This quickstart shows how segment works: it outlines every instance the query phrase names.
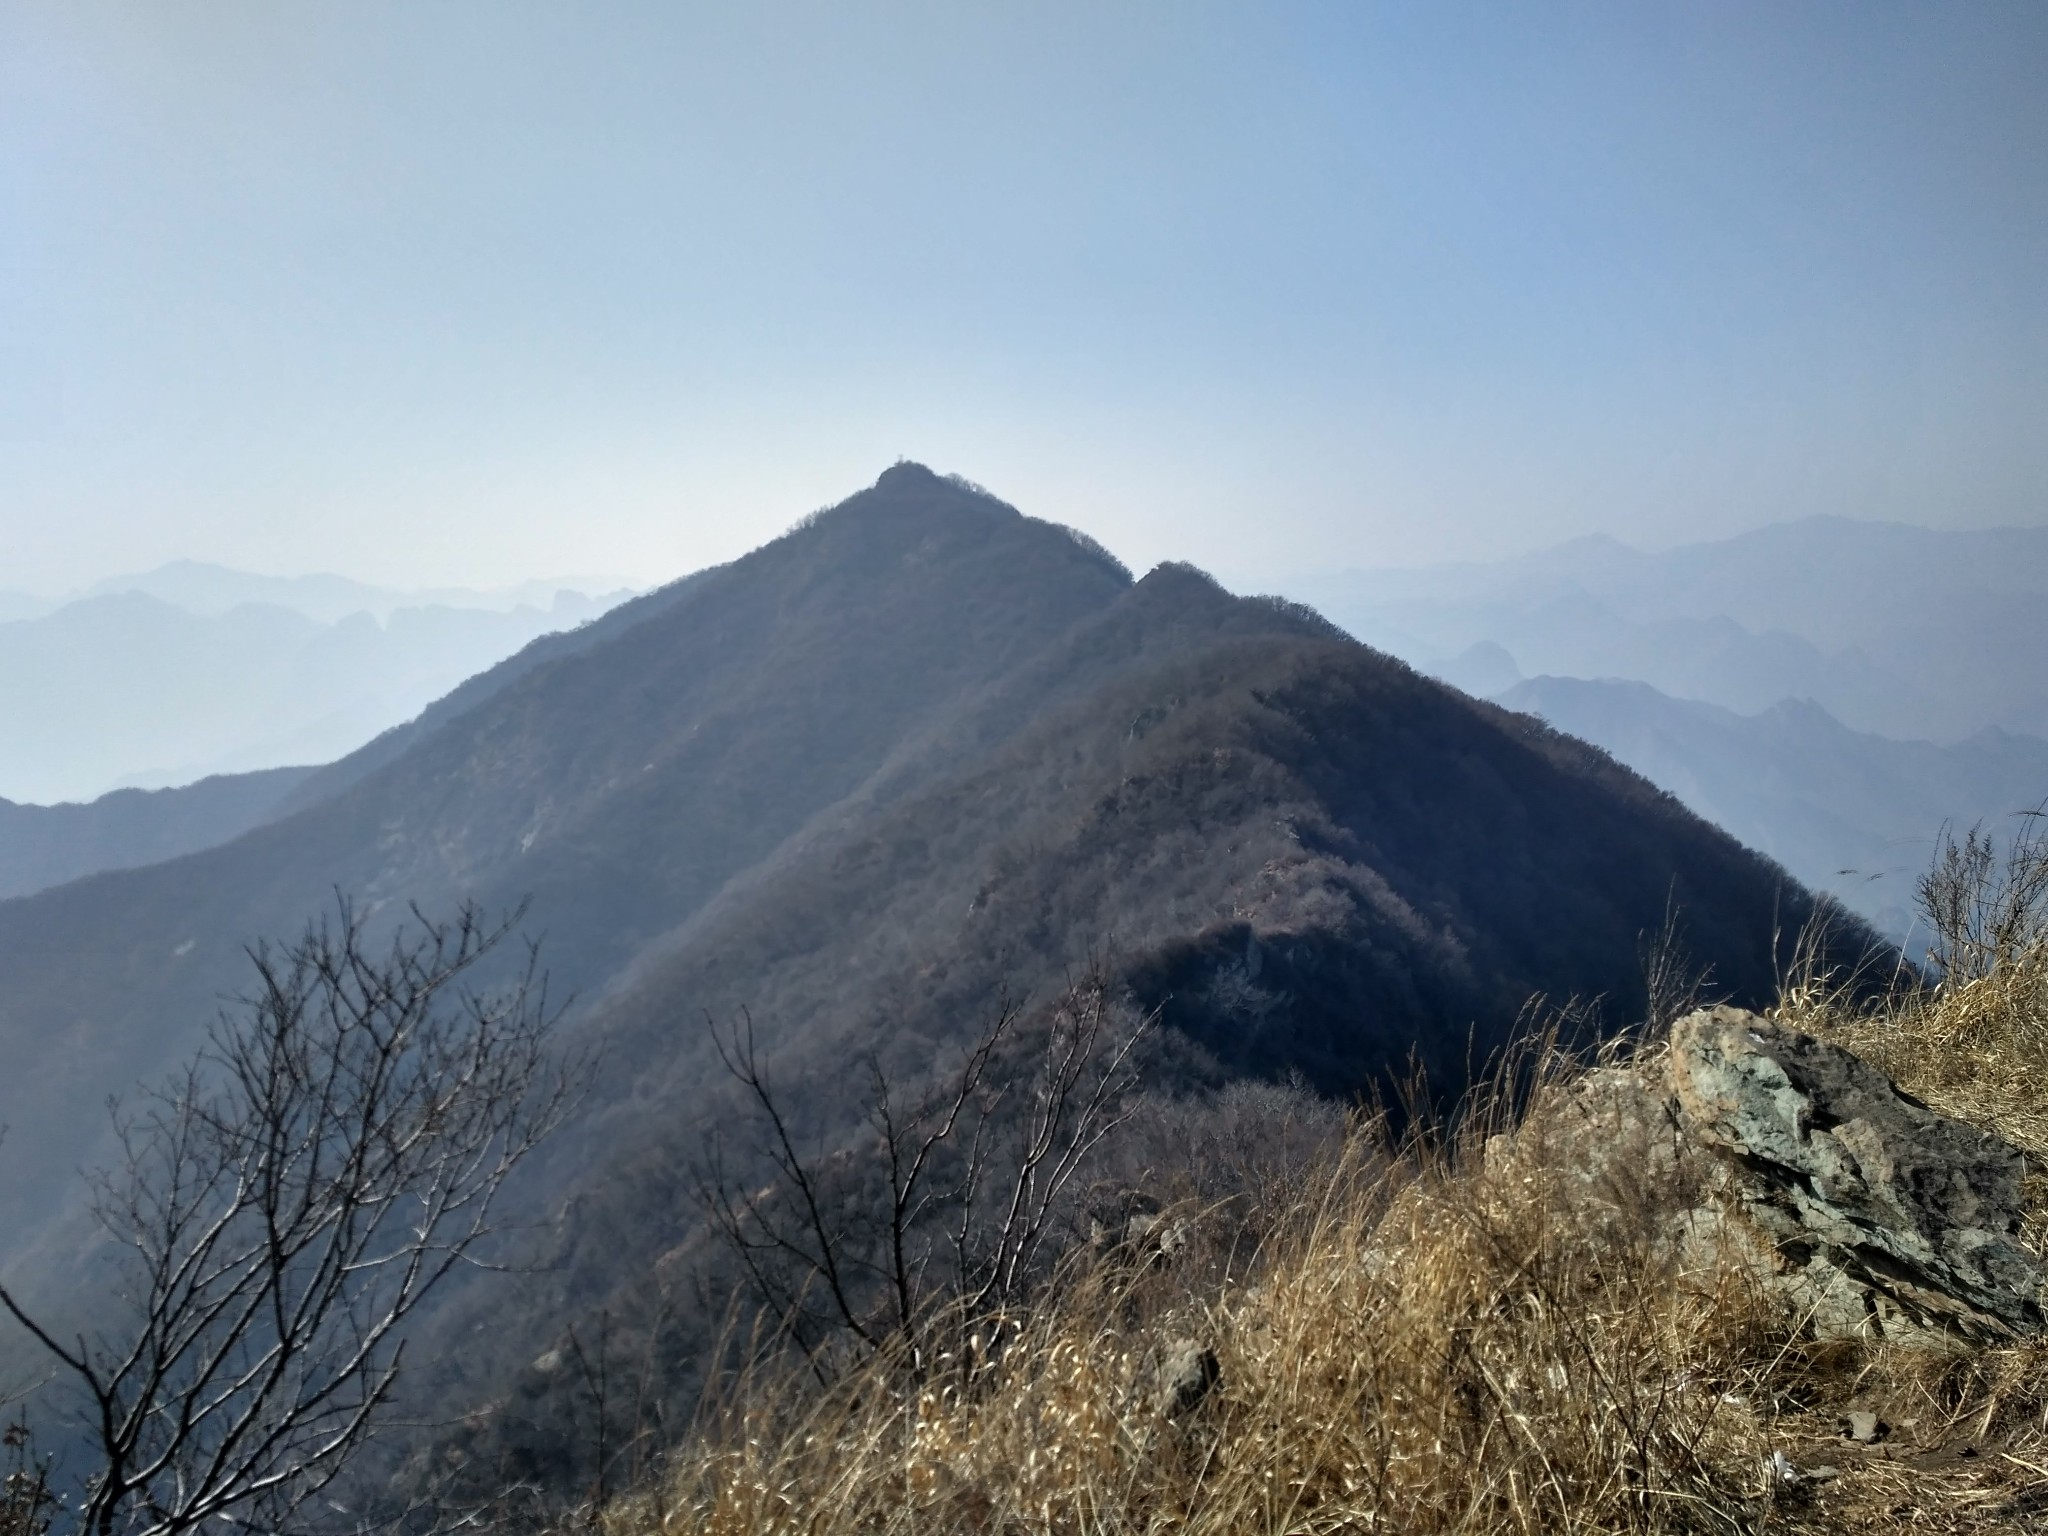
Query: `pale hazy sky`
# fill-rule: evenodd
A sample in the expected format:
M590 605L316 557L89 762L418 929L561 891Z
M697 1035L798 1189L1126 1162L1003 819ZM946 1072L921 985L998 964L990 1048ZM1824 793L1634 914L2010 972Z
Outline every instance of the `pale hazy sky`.
M1029 511L1084 525L1136 565L1185 556L1242 582L1304 567L1502 553L1597 529L1662 544L1819 511L1957 526L2048 522L2048 4L2006 4L1223 4L941 0L923 4L126 3L0 3L0 587L52 591L179 556L412 585L602 571L649 583L740 552L906 455L978 479Z

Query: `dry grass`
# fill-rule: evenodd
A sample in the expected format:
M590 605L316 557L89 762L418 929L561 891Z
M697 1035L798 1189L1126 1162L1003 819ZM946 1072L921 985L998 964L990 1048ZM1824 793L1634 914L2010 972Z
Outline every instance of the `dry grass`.
M1208 1297L1189 1296L1167 1278L1095 1268L1056 1302L1011 1323L996 1346L971 1333L961 1359L940 1359L922 1384L884 1370L862 1374L821 1399L756 1387L659 1493L614 1513L619 1528L725 1532L1138 1531L1730 1530L1723 1512L1763 1501L1766 1440L1741 1391L1765 1362L1750 1358L1746 1298L1651 1284L1647 1256L1576 1252L1549 1236L1545 1211L1459 1159L1391 1166L1364 1131L1338 1165L1320 1174L1248 1283L1229 1280ZM1195 1411L1170 1418L1154 1378L1161 1345L1185 1337L1214 1349L1219 1381Z
M1562 1095L1539 1087L1520 1133L1487 1149L1500 1117L1477 1112L1445 1146L1391 1145L1378 1122L1356 1125L1341 1155L1303 1180L1256 1256L1193 1255L1162 1271L1091 1259L1029 1313L948 1333L957 1348L873 1363L829 1389L771 1370L739 1384L660 1482L602 1516L614 1536L899 1533L1199 1533L1906 1532L2036 1532L2048 1528L2048 1344L1944 1350L1813 1342L1736 1268L1683 1255L1655 1190L1585 1177L1572 1136L1541 1134ZM2048 942L2038 933L1974 974L1864 1002L1810 971L1788 983L1780 1012L1867 1055L1922 1098L2048 1159ZM1216 1382L1192 1409L1170 1410L1156 1380L1161 1353L1182 1339L1214 1351ZM1851 1407L1878 1412L1889 1431L1877 1445L1852 1444L1839 1427ZM2033 1239L2048 1230L2039 1180L2034 1182Z
M2007 1347L1939 1352L1881 1347L1852 1352L1832 1372L1829 1397L1879 1408L1898 1429L1883 1455L1860 1458L1842 1487L1839 1529L1861 1531L2040 1531L2048 1528L2048 1341L2030 1340ZM1887 1072L1902 1088L1942 1112L1993 1131L2028 1154L2022 1242L2048 1255L2048 937L2036 909L2019 938L1987 961L1943 968L1940 943L1929 967L1940 980L1930 986L1901 984L1854 1001L1851 989L1808 970L1787 986L1778 1012L1787 1022L1845 1046ZM1787 1421L1787 1431L1812 1437L1821 1428L1809 1417ZM2039 862L2042 851L2037 843L2020 852Z
M1818 942L1802 943L1776 1012L1788 1023L1839 1043L1882 1069L1904 1088L1942 1113L1991 1129L2028 1154L2032 1173L2030 1244L2048 1253L2048 1102L2048 820L2035 813L2000 860L1988 839L1974 830L1959 840L1945 833L1929 873L1921 882L1921 906L1932 930L1927 965L1933 985L1902 973L1880 988L1857 984L1868 978L1832 976L1817 961Z

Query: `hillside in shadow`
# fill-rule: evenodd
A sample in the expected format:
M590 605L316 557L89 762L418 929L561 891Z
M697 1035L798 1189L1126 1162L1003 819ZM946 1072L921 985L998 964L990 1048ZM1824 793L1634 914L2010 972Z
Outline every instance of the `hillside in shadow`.
M85 1234L73 1170L104 1155L100 1100L187 1057L220 999L244 985L244 943L294 933L346 891L387 924L470 897L502 909L526 900L558 989L579 996L567 1027L602 1063L587 1113L528 1172L531 1273L452 1292L420 1341L416 1408L470 1416L466 1454L492 1477L574 1476L533 1365L578 1320L640 1329L665 1411L684 1412L716 1314L689 1177L694 1158L735 1111L703 1022L749 1013L811 1141L828 1149L859 1137L863 1062L910 1081L970 1038L1005 994L1037 1009L1092 961L1127 1008L1163 1021L1146 1069L1161 1088L1292 1077L1338 1100L1373 1091L1419 1064L1447 1092L1502 1043L1532 995L1602 997L1610 1023L1642 1015L1642 944L1678 911L1690 952L1728 996L1761 1002L1812 901L1791 879L1591 747L1426 679L1293 605L1231 596L1193 569L1165 565L1139 582L1089 540L907 463L766 547L512 659L406 729L298 786L293 811L223 847L0 904L0 1039L14 1068L0 1089L10 1276L47 1295L70 1283Z

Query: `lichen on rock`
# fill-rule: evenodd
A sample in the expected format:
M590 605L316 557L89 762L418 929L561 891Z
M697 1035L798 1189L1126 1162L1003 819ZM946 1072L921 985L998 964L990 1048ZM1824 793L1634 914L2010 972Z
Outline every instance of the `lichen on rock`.
M2048 1269L2019 1242L2025 1156L1997 1136L1929 1109L1852 1052L1738 1008L1698 1009L1673 1024L1668 1044L1627 1065L1591 1071L1542 1104L1513 1137L1489 1149L1489 1163L1543 1170L1570 1186L1575 1219L1594 1235L1618 1222L1648 1223L1681 1274L1736 1266L1781 1300L1812 1335L1913 1341L1947 1337L1998 1338L2041 1331Z

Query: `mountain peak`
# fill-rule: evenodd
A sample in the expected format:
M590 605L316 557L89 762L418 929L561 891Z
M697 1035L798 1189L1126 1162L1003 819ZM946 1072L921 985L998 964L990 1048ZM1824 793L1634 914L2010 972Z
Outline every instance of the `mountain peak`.
M899 460L881 473L873 484L821 512L852 511L861 522L880 514L888 521L907 515L917 519L936 517L949 522L959 513L995 515L1006 521L1022 518L1017 509L972 480L956 474L941 474L916 461Z
M899 459L880 475L873 486L877 490L898 490L927 487L939 483L942 478L924 464L909 459Z
M941 474L916 461L901 459L883 471L871 488L851 499L858 500L879 496L893 503L916 502L924 504L975 505L984 511L997 511L1015 518L1023 516L1018 510L982 485L962 475L951 473Z

